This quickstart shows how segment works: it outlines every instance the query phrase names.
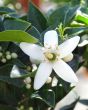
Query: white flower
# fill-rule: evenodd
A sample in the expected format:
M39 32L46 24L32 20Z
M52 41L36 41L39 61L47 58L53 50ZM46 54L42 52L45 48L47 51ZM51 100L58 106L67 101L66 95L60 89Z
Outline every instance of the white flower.
M52 71L52 68L56 73L57 75L63 79L68 82L78 82L78 80L76 76L73 71L68 64L67 64L61 59L63 58L70 54L76 47L78 44L80 39L81 38L77 36L70 39L66 41L60 45L58 47L58 36L56 31L52 30L47 32L46 32L44 36L44 47L39 46L35 44L24 43L24 42L20 44L20 47L24 52L25 53L30 56L33 60L33 61L37 61L41 63L40 64L39 67L35 76L34 83L34 89L36 89L36 90L41 88L47 80L50 75Z

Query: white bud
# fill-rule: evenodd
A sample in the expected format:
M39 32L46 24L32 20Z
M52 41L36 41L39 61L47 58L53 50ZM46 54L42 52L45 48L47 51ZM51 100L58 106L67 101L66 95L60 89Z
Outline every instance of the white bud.
M26 69L28 70L26 71L31 71L31 67L29 66L28 65Z
M11 55L7 54L9 55L6 55L6 59L9 60L11 59Z
M33 66L32 72L36 70L37 70L37 68L36 64L32 64L32 68Z
M0 57L4 56L3 55L2 51L1 53L0 51Z
M1 61L2 63L6 63L6 59L4 58L2 58Z
M50 107L46 110L51 110L51 107Z
M26 88L29 89L31 88L31 84L26 84Z
M31 83L31 79L32 78L28 77L24 79L24 82L27 84Z
M33 107L29 107L29 110L33 110Z
M22 6L18 1L15 6L17 8L15 9L19 9L18 10L22 8Z
M1 52L2 48L0 45L0 50Z
M47 84L51 83L52 79L51 77L47 77L49 78L47 79L46 84Z
M53 77L52 82L52 87L58 86L57 85L58 83L58 79L55 77Z
M10 55L10 51L6 51L6 55Z
M20 110L24 110L24 106L22 104L20 107Z
M66 62L67 62L71 61L73 58L74 57L72 53L71 53L62 59Z
M64 85L60 84L58 85L61 87Z
M16 59L18 56L17 54L13 52L14 53L11 53L12 58Z

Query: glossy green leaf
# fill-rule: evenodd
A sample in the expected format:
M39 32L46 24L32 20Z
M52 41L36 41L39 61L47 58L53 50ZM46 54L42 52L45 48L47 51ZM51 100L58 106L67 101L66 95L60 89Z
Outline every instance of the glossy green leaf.
M32 27L28 30L27 31L27 32L36 38L40 41L41 39L40 35L41 35L39 31L33 26L30 26Z
M35 98L39 99L43 101L48 105L52 107L56 106L55 105L55 96L54 91L50 90L45 90L37 92L36 92L32 94L31 98Z
M67 28L65 31L65 33L69 35L70 36L74 35L72 36L78 35L88 30L88 27L69 27L71 28Z
M7 7L0 7L0 14L5 14L14 13L15 11Z
M43 32L43 29L44 31L47 27L47 21L43 14L42 14L36 6L31 3L30 3L29 7L28 20L30 23L33 23L31 24L37 28L39 32Z
M61 7L52 12L50 16L49 17L48 21L50 25L55 25L56 23L57 26L64 21L64 19L65 15L68 10L68 6L67 5L62 7Z
M84 13L81 12L76 15L75 20L76 20L85 24L88 25L88 15Z
M52 13L51 14L48 20L49 24L52 25L57 24L57 27L61 22L65 27L65 25L69 25L75 15L78 8L78 6L74 7L71 7L67 5L63 6L59 8Z
M0 32L0 41L7 41L18 42L22 42L35 43L38 41L37 39L33 37L29 34L23 31L19 30L10 30L6 31Z
M14 18L5 18L4 22L4 26L5 30L24 30L24 32L27 28L31 26L31 24L30 23L23 20L18 19Z
M76 14L77 11L79 7L77 6L75 7L69 7L65 15L63 25L65 26L71 23L71 22L73 18Z

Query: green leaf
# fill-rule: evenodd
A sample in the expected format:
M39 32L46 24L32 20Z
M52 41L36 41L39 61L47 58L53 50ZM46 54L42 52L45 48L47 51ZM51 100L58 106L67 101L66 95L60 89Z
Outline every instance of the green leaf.
M68 27L65 31L66 34L70 36L71 36L74 35L72 36L78 35L88 30L88 27Z
M4 22L4 26L5 30L21 30L25 31L27 28L31 26L31 24L30 23L23 20L18 19L14 18L5 18Z
M35 43L38 41L37 39L33 37L29 34L23 31L19 30L10 30L6 31L0 32L0 41L7 41L18 42L22 42Z
M53 14L52 12L51 15L49 17L48 21L50 25L55 25L56 23L57 27L60 23L63 23L65 15L68 10L68 6L66 5L64 6L59 8L54 11L53 10Z
M15 79L10 78L10 72L11 70L13 65L11 64L6 64L8 65L1 66L0 69L0 81L7 83L11 85L13 85L20 88L24 86L24 84L22 80L23 79L19 79L13 78Z
M38 9L36 6L31 3L30 3L28 17L28 21L32 23L32 25L36 27L37 28L39 32L43 32L47 27L47 21L45 17L43 15Z
M39 99L43 101L48 105L52 107L56 106L55 105L55 96L54 91L50 90L42 90L44 91L40 91L33 93L35 94L32 94L31 98L35 98Z
M15 11L7 7L0 7L0 14L5 14L14 13Z
M75 15L78 8L78 6L74 7L73 7L66 5L64 6L63 6L59 8L54 11L53 10L53 14L52 12L51 15L49 17L48 21L50 25L58 24L57 25L57 26L61 23L65 26L70 24L70 23Z
M63 25L65 26L71 23L71 22L77 11L79 7L77 6L75 7L69 7L65 15Z
M88 15L84 13L81 12L76 15L75 20L76 20L85 24L88 25Z
M27 32L36 38L40 41L41 41L40 35L41 35L39 31L33 26L31 26L31 27Z

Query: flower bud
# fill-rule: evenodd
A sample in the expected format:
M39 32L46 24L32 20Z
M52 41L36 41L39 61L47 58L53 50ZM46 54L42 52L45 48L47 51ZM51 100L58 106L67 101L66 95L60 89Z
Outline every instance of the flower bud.
M26 84L26 88L29 89L31 88L31 84Z
M24 82L27 84L31 83L31 79L32 78L28 77L24 79Z
M33 70L32 68L32 72L33 72L38 69L37 68L36 64L32 64Z
M29 109L27 110L33 110L33 107L29 107Z
M6 59L4 58L2 58L1 61L2 63L6 63Z
M6 55L6 59L9 60L11 59L11 55L7 54L9 55Z
M24 110L24 106L22 104L20 107L20 110Z
M18 56L17 54L13 52L14 53L11 53L12 58L16 59Z
M26 70L29 71L31 71L32 68L29 66L27 66Z
M71 53L62 59L66 62L67 62L71 61L73 58L74 57L72 53Z
M58 86L57 85L58 83L58 79L55 77L53 77L52 82L52 87Z
M52 79L51 77L47 77L49 78L47 79L46 84L47 84L51 83Z

